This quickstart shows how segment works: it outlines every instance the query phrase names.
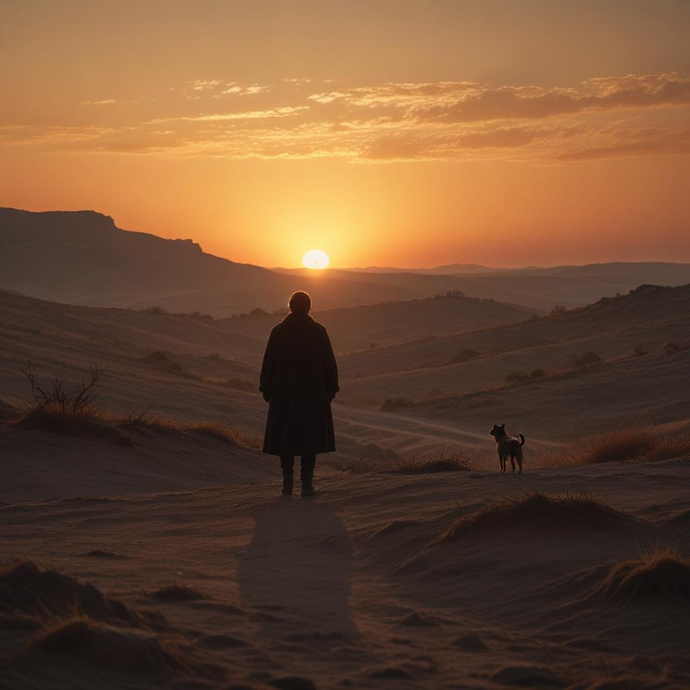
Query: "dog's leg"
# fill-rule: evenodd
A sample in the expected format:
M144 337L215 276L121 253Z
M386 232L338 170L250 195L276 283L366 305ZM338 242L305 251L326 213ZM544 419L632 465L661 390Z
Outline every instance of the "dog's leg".
M499 455L500 473L505 473L505 459Z
M510 458L511 466L511 472L514 473L515 471L515 458L512 454Z

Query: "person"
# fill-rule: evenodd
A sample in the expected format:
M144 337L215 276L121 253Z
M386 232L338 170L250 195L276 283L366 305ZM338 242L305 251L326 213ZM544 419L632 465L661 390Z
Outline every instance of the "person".
M282 495L291 495L293 490L294 456L301 455L301 496L312 496L317 493L312 483L317 454L335 451L335 439L331 403L339 390L337 364L326 328L310 316L311 298L307 292L299 291L290 296L290 312L286 318L272 329L264 355L260 379L260 390L269 406L262 452L280 456L283 479Z

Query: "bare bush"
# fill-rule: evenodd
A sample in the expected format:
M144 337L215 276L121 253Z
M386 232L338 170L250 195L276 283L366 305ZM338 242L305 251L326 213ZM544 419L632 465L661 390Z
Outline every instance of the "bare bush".
M545 377L547 374L545 370L540 368L536 368L538 369L535 369L531 372L530 377L532 380Z
M52 408L64 413L78 414L90 408L101 393L98 383L106 368L90 367L88 379L83 379L77 384L69 386L55 375L49 385L40 384L31 362L27 362L26 365L17 365L21 372L27 379L31 387L31 391L38 409Z

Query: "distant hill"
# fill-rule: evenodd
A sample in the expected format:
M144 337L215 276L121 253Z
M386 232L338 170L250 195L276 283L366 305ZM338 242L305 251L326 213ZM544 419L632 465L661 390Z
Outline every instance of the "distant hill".
M28 295L70 304L142 308L155 304L174 312L201 312L224 317L260 308L270 311L284 307L290 294L297 289L309 290L320 309L379 303L388 300L408 300L429 297L440 291L459 289L460 279L444 276L430 279L415 275L409 280L370 280L368 276L334 272L315 274L308 272L283 274L256 266L238 263L205 253L193 240L168 240L146 233L125 231L117 227L111 217L92 211L38 213L0 207L0 289L13 290Z
M406 398L420 403L402 414L429 414L450 419L454 413L464 420L470 413L480 419L483 407L501 409L504 416L540 419L543 411L557 411L558 428L567 426L570 405L579 405L577 418L597 425L596 406L606 401L612 411L617 408L621 418L643 412L651 402L665 413L658 418L683 419L690 416L690 409L686 403L678 404L678 399L689 400L684 390L690 351L681 349L690 343L690 286L666 287L644 285L624 296L603 299L592 305L555 315L468 333L364 351L340 358L344 397L350 404L378 407L385 398ZM589 351L597 353L605 363L602 368L612 376L596 375L598 389L584 385L590 374L576 371L575 359ZM523 387L495 390L504 386L507 375L520 371L528 374L542 368L548 376ZM649 389L648 395L636 392L633 399L623 391L638 391L641 384L628 380L627 376L637 376ZM679 354L666 354L669 341L679 346ZM470 350L478 355L465 361L458 355ZM576 394L583 398L570 400Z
M344 270L353 272L370 273L413 273L439 275L472 274L499 273L510 269L494 268L476 264L461 264L457 263L430 268L409 268L383 267L349 268Z
M328 328L335 350L341 352L376 347L485 328L522 321L541 312L527 307L471 297L442 297L409 301L397 301L363 306L314 311L314 317ZM227 319L222 321L223 327L230 331L265 339L278 318L275 314L239 319Z
M507 270L458 263L431 269L404 269L329 270L318 274L307 270L268 269L235 262L205 253L192 239L171 240L118 228L111 217L91 211L37 213L6 208L0 210L0 288L59 302L85 305L142 308L156 304L171 312L200 312L225 317L259 308L270 311L284 307L291 292L302 288L312 293L317 310L427 298L448 291L460 291L467 295L548 311L559 303L568 307L579 306L635 288L642 283L677 285L690 282L690 264L652 263L620 263Z

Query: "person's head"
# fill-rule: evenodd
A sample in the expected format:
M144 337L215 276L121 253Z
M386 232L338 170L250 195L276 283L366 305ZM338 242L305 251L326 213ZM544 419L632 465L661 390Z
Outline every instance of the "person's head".
M311 298L309 294L303 291L297 291L290 297L289 306L290 310L295 313L299 313L308 314L311 308Z

